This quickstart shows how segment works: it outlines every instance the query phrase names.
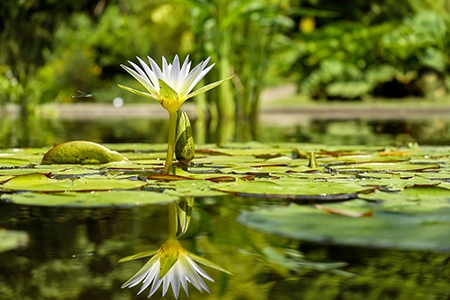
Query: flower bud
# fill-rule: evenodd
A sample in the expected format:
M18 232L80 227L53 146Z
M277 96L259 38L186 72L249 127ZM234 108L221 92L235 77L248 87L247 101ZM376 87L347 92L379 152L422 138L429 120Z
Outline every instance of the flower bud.
M195 154L195 146L190 121L186 113L180 110L178 113L178 122L176 139L175 152L176 159L180 162L183 170L187 170L188 165L190 161L194 158Z

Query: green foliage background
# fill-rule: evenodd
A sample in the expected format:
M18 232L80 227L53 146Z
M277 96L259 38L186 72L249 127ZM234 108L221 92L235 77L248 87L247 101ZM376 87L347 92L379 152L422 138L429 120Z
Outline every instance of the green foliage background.
M255 115L258 109L260 92L265 85L297 80L301 91L315 98L342 99L360 99L368 96L385 96L389 97L422 96L439 97L447 93L449 85L449 39L450 5L447 0L410 0L406 1L382 0L372 1L354 0L339 4L330 0L249 0L242 1L206 0L128 0L72 1L33 0L29 1L1 1L0 10L0 103L18 103L27 110L43 102L71 102L73 93L77 90L96 93L89 101L109 102L115 97L122 97L127 102L138 102L143 100L116 88L116 84L133 85L135 81L118 66L136 58L149 55L159 61L162 55L171 60L176 53L183 58L190 53L195 64L210 55L216 66L207 81L234 74L233 82L223 85L202 101L216 101L218 114L234 116L234 111L241 116Z

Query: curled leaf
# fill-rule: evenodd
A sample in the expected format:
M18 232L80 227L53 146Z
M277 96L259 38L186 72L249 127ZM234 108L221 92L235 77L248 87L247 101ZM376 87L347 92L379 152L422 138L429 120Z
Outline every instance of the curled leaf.
M320 210L327 212L331 214L334 214L342 216L357 218L366 217L372 217L373 215L373 210L371 210L364 212L358 212L345 210L334 208L325 207L321 205L315 203L315 207Z
M308 167L313 168L317 168L318 166L317 160L314 152L311 152L309 158Z
M44 165L53 164L103 164L111 162L129 162L129 160L121 154L115 151L113 151L99 144L87 141L71 141L55 146L46 153L40 163Z

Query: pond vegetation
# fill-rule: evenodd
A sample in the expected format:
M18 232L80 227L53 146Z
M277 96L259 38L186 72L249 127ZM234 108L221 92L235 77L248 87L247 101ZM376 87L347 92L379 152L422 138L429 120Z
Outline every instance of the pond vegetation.
M286 238L281 249L279 242L259 244L257 254L281 277L316 272L316 284L328 276L340 282L339 277L357 276L353 267L345 268L353 259L347 257L348 261L311 261L302 254L302 247L313 247L306 251L313 257L321 251L342 245L405 251L450 252L449 236L450 192L448 165L450 149L445 147L421 147L413 145L409 148L362 146L331 146L287 143L273 144L246 143L242 144L233 143L220 147L209 145L197 146L196 155L187 172L177 168L176 174L162 174L165 145L131 144L113 144L108 146L122 154L128 161L81 165L77 161L70 165L70 152L66 164L39 164L47 150L38 148L4 150L1 159L1 182L4 222L17 224L17 229L32 221L26 218L22 221L13 216L18 209L35 214L47 206L51 215L63 212L60 217L63 224L70 222L72 213L82 212L76 219L77 229L90 219L96 223L109 215L124 218L113 222L118 225L123 222L139 222L132 227L126 226L121 229L122 234L143 221L143 216L131 218L123 209L138 206L151 208L153 204L176 203L191 198L201 210L213 209L218 222L234 222L229 214L244 226ZM80 245L64 249L77 259L95 265L95 258L106 241L95 242L90 236L91 246L86 248ZM237 245L228 238L238 238L235 233L226 238L215 235L216 239L225 239L222 251L230 251ZM448 272L448 259L435 253L435 261L440 261L443 272ZM196 241L211 239L187 230L188 240ZM59 249L48 248L54 262L61 261ZM242 277L242 269L228 265L221 260L220 264ZM195 227L201 232L205 230L200 220L209 215L206 211ZM437 295L448 292L446 288L439 288L435 285ZM119 244L122 254L130 246ZM31 238L40 241L36 233L30 232ZM244 249L255 251L250 242ZM138 233L145 238L145 226ZM278 287L273 286L270 293L277 293ZM385 259L390 256L382 252L377 252ZM374 288L367 287L366 292L374 293ZM72 242L80 243L74 235ZM329 246L319 248L318 243ZM381 294L388 293L379 287ZM85 254L93 253L93 258Z
M448 101L450 61L450 7L447 0L368 1L354 0L343 3L328 0L160 1L145 0L1 2L0 61L0 299L145 299L149 297L224 299L450 299L450 134ZM288 95L279 87L263 98L265 86L288 86L302 94ZM159 101L155 107L135 95ZM190 107L180 107L189 98L194 98Z

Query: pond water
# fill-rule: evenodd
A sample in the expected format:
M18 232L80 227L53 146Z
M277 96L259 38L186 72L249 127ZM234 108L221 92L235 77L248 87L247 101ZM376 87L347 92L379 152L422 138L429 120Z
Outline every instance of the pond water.
M189 251L202 256L232 272L232 276L204 267L206 271L216 282L207 282L212 295L201 294L193 286L189 285L190 299L450 299L450 255L426 252L391 250L380 250L367 248L319 245L261 233L246 227L236 221L240 210L272 205L269 200L263 201L251 198L223 197L196 199L189 228L181 238L182 245ZM120 289L121 285L144 265L148 258L118 264L120 258L140 252L158 249L168 236L168 205L147 206L136 208L80 209L27 207L10 205L2 205L0 212L0 226L15 229L25 230L30 236L30 245L27 249L11 251L0 254L0 299L146 299L148 290L136 297L139 287ZM289 259L283 253L287 249L297 254ZM159 299L162 291L157 291L153 298ZM173 299L172 290L168 291L167 299ZM182 290L180 299L188 299Z
M367 145L404 146L410 143L417 143L421 145L450 145L450 118L432 117L432 118L407 120L403 119L348 119L344 120L332 119L309 119L296 121L288 127L281 127L273 123L252 124L244 124L237 131L238 133L235 138L238 142L254 140L261 142L288 142L321 143L328 145ZM64 119L32 118L25 120L4 117L0 121L0 148L23 147L42 147L74 140L87 140L102 143L166 143L168 124L166 119L153 119L141 117L129 118L106 117L94 119ZM213 124L207 124L208 129L204 138L205 142L217 142Z
M289 205L289 201L248 197L220 196L195 199L189 228L179 239L184 248L217 264L231 272L232 276L207 267L202 267L216 282L206 282L212 294L201 293L189 284L190 299L434 299L450 299L450 254L430 251L412 251L313 243L261 232L247 226L238 220L243 211ZM0 203L0 228L27 231L30 241L28 247L0 253L0 299L146 299L149 288L137 297L140 285L127 289L121 289L121 285L131 277L147 262L148 258L119 263L119 259L144 251L157 250L169 237L169 208L167 204L122 208L61 208L28 206ZM354 119L349 121L317 120L288 129L259 126L257 137L260 142L297 141L335 145L349 144L372 145L406 145L410 143L441 144L450 143L446 120L418 121L371 121ZM166 120L152 121L141 119L82 121L70 120L31 120L21 123L16 120L3 119L2 147L41 147L65 141L82 139L105 143L132 143L141 142L162 143L166 141ZM175 298L170 288L164 299ZM157 300L161 295L161 287L152 298ZM179 299L188 299L182 290Z

